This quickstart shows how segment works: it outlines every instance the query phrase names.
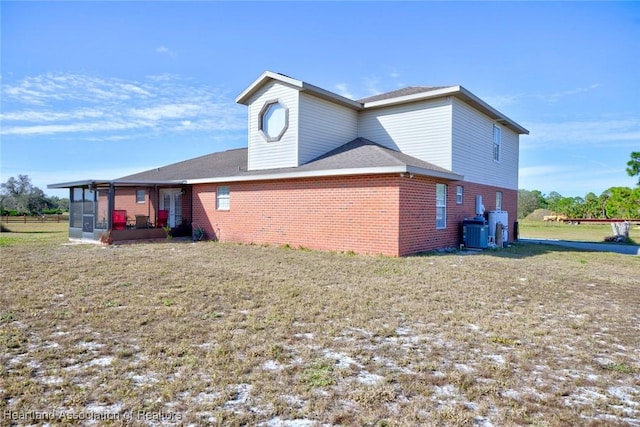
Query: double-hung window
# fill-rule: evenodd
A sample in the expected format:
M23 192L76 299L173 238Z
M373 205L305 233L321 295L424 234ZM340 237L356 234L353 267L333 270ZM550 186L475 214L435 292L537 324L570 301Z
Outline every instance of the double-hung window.
M463 204L463 186L458 185L457 187L456 185L456 204Z
M502 210L502 198L503 194L501 191L497 191L496 194L496 210Z
M500 161L500 155L501 135L501 129L497 125L493 125L493 159L496 161Z
M137 189L136 192L136 203L140 204L144 204L145 202L146 195L146 191L143 189Z
M230 190L229 186L221 186L217 187L216 210L230 210Z
M446 228L446 184L436 184L436 229L442 229Z

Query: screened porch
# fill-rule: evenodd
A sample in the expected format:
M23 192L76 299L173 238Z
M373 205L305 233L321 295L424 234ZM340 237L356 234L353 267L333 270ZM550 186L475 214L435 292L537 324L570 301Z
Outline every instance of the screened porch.
M191 190L190 186L175 182L154 183L136 182L87 181L74 183L58 184L54 188L69 188L70 196L69 238L94 241L115 241L165 238L168 232L171 236L191 236Z

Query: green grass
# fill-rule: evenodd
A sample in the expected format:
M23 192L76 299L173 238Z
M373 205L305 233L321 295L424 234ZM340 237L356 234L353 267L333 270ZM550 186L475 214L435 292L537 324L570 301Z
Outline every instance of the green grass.
M130 245L66 245L66 230L24 229L5 237L19 239L2 248L0 310L0 414L54 411L81 414L165 413L186 425L253 425L301 420L318 425L532 425L622 425L640 417L640 364L638 360L640 312L640 257L520 244L502 250L395 258L253 245L168 241ZM157 421L138 418L133 425L158 425Z
M520 237L527 238L547 238L565 240L593 242L604 242L606 237L613 236L611 225L608 223L582 223L578 225L568 224L560 222L549 222L529 220L521 220L519 223L519 229ZM640 240L640 226L636 225L631 225L630 230L630 239L637 244Z
M0 234L0 247L6 247L18 244L31 244L58 243L66 241L68 237L68 223L44 222L46 223L15 223L3 224L3 230Z

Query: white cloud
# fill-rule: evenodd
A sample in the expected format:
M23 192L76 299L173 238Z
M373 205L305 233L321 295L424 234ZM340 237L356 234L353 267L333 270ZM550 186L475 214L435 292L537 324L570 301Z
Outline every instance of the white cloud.
M534 96L538 98L547 101L552 102L556 102L560 99L565 97L583 93L596 89L601 85L599 84L592 84L586 87L570 89L554 93L548 94L544 94L536 95Z
M168 48L165 46L161 45L155 49L156 52L160 54L164 54L166 55L173 56L173 52Z
M336 90L339 95L352 99L354 99L354 95L353 94L349 89L347 84L345 83L339 83L335 85Z
M553 93L514 93L508 94L486 95L482 97L483 100L493 107L500 109L512 104L529 102L532 100L542 101L546 103L555 103L561 100L561 99L592 91L600 87L600 84L595 83L585 87L567 89L565 90Z
M9 83L2 82L3 112L0 116L2 124L0 135L42 135L86 133L84 137L96 140L112 140L123 139L133 131L156 132L209 132L223 130L243 130L246 126L246 112L222 93L220 89L200 86L178 76L167 74L148 77L141 81L97 77L93 75L49 73ZM184 126L184 122L197 123L197 125Z
M201 107L195 104L169 104L165 105L160 105L147 108L129 110L129 114L135 117L151 120L178 119L197 115L200 111Z
M565 147L572 145L579 146L590 145L614 144L618 146L637 147L640 136L640 118L624 118L613 120L566 121L562 122L535 122L523 124L530 130L530 135L522 139L521 148L525 149L530 148L552 147L561 144Z
M383 92L380 88L380 81L377 77L373 76L368 76L370 77L365 77L363 80L363 85L365 88L366 93L367 91L367 96L377 95Z

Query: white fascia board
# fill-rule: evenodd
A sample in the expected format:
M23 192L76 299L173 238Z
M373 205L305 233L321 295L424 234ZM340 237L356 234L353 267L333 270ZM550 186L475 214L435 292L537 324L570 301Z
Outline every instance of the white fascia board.
M415 94L387 99L370 102L364 104L364 109L385 107L400 104L419 101L432 99L447 96L455 96L468 103L497 122L502 124L508 127L518 134L529 134L529 131L505 115L494 108L465 88L458 85L430 91L422 92Z
M481 111L496 121L508 127L518 134L529 134L529 131L505 115L494 108L465 88L460 86L460 98L464 101L470 103L475 108Z
M446 96L453 95L460 92L461 86L452 86L449 87L403 96L385 99L364 103L364 109L382 107L424 100Z
M68 182L49 184L47 186L48 189L60 189L85 186L92 185L107 184L112 181L106 180L101 180L87 179L83 180Z
M454 181L463 181L465 176L450 172L438 171L420 168L408 166L407 169L407 173L418 175L428 176L430 177L441 178Z
M358 102L310 84L284 75L268 71L266 71L257 79L236 98L236 103L248 105L248 99L262 86L269 80L276 80L287 84L298 89L298 90L307 92L317 97L345 106L358 110L362 110L362 104Z
M290 172L268 174L238 176L220 177L187 180L185 184L198 184L230 182L240 182L305 178L341 176L363 175L399 173L412 173L418 175L437 177L452 180L462 180L463 176L457 174L418 168L403 165L398 166L363 168L340 169L312 171Z
M306 92L310 93L319 98L351 108L359 111L363 109L362 103L355 101L332 92L310 84L303 82L302 90Z
M186 180L168 180L164 181L144 180L127 180L125 181L115 180L110 182L116 186L152 186L159 185L157 186L175 185L179 185L186 184Z
M152 181L132 180L128 181L108 180L94 180L88 179L86 180L51 184L47 185L47 189L62 189L67 188L89 186L89 185L98 186L112 185L117 186L143 186L166 185L181 185L187 183L183 180Z
M269 71L266 71L259 77L238 96L235 101L240 104L248 105L248 100L254 92L258 89L269 80L275 80L283 82L298 88L302 88L304 82L292 78L287 76Z

